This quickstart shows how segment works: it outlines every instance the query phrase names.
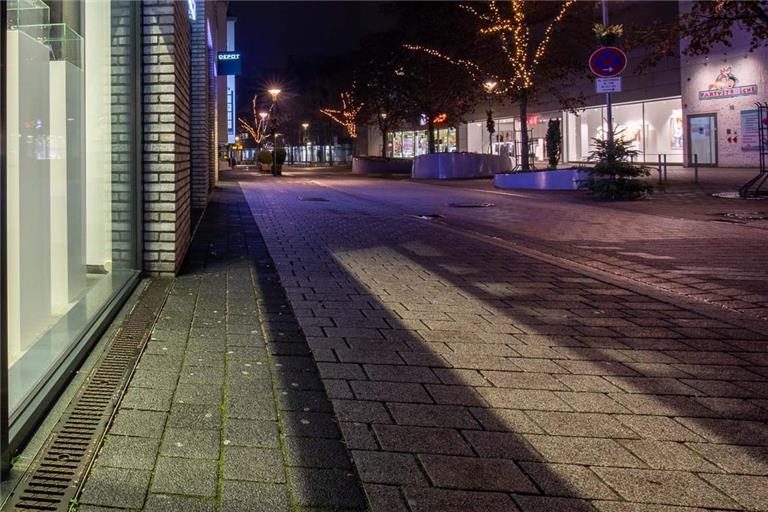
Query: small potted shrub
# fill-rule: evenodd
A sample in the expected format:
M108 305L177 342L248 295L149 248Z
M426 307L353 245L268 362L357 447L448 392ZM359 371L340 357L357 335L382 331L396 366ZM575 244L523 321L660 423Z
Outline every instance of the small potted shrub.
M608 200L632 200L642 198L653 192L653 187L642 179L650 175L650 167L635 164L631 161L637 156L638 152L632 148L630 141L618 134L612 142L608 140L593 138L595 149L591 152L588 160L594 163L594 167L585 169L590 175L580 182L580 188L587 190L589 194L599 199Z
M598 42L602 46L614 46L623 35L623 25L603 25L599 23L595 23L593 27L593 32Z
M272 166L272 156L271 152L265 149L259 151L257 158L258 162L258 167L260 171L267 171L271 170Z

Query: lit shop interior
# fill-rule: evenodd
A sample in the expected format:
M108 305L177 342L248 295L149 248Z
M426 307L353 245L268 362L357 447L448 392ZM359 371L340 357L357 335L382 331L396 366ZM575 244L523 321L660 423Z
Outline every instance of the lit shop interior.
M516 162L520 144L520 121L516 118L511 117L494 119L494 126L495 130L490 139L485 121L476 121L467 124L467 147L469 152L482 153L489 153L508 156ZM529 133L529 140L530 154L534 156L536 162L542 162L546 160L546 148L545 144L547 128L551 119L559 120L561 116L560 111L529 115L527 121Z
M408 131L397 131L388 135L387 139L388 149L388 154L395 158L410 158L428 153L428 139L426 130L410 130ZM453 152L457 151L456 128L448 127L450 128L435 128L435 147L437 152Z
M114 311L138 280L139 212L137 142L140 87L137 83L139 2L11 0L2 4L6 44L3 57L6 68L6 178L2 216L8 237L2 268L8 282L4 307L7 332L7 365L8 401L2 404L4 414L10 415L10 441L38 414L85 350L97 323Z
M632 141L633 148L638 150L638 161L657 162L659 154L666 155L668 163L682 163L684 128L681 101L680 97L668 99L618 104L613 104L613 114L616 131ZM528 122L530 151L537 163L546 162L546 137L549 121L553 119L562 120L563 147L563 160L567 162L585 162L594 148L592 139L604 137L606 128L606 106L584 108L577 113L555 111L529 115ZM495 131L489 145L489 135L484 121L476 121L467 124L467 147L470 152L501 154L516 160L519 149L520 124L518 119L512 117L495 119Z
M631 141L633 147L638 153L638 161L657 162L659 155L666 156L668 163L683 163L683 151L684 126L681 100L676 98L630 103L613 104L613 114L615 133ZM605 137L606 125L606 110L604 106L585 108L577 114L565 113L564 140L564 149L568 162L585 162L593 148L592 139Z

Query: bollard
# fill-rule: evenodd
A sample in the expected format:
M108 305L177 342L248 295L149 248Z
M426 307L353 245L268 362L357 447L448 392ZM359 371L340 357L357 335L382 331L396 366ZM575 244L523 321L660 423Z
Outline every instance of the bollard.
M698 184L699 180L699 175L698 177L699 172L698 165L698 154L694 154L694 183Z
M667 164L667 154L664 154L663 157L663 164L664 178L664 182L667 182L667 177L668 179L667 172L668 167Z
M660 153L658 156L658 175L659 173L658 179L658 183L662 185L662 156Z

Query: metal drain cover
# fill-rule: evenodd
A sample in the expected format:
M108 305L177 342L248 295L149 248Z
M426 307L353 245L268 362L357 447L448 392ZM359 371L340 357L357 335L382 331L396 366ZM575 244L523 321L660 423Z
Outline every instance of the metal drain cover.
M416 215L411 215L409 216L425 220L432 220L437 219L444 218L444 216L439 214L414 214Z
M460 208L483 208L494 207L495 205L494 203L480 202L456 202L447 204L449 207Z
M328 202L329 200L325 198L321 197L305 196L307 197L301 196L299 196L299 200L301 201L316 202Z
M717 217L716 221L735 222L745 223L752 221L768 220L768 212L750 211L733 211L729 212L721 212L712 214Z

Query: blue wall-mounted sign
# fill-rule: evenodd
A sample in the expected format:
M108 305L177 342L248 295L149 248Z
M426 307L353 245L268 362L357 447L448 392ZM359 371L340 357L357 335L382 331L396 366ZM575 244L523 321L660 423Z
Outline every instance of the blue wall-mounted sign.
M241 61L239 52L218 52L217 57L217 73L219 76L228 75L239 75L241 72Z

